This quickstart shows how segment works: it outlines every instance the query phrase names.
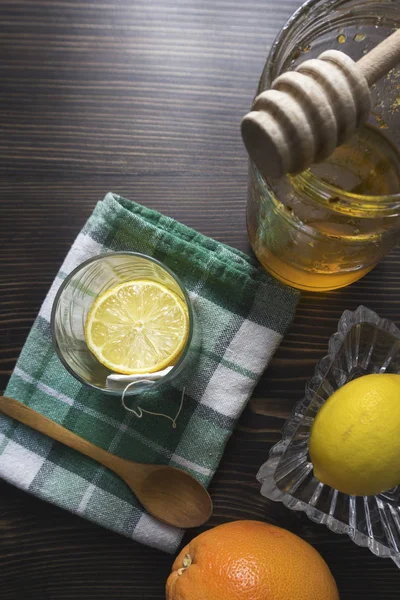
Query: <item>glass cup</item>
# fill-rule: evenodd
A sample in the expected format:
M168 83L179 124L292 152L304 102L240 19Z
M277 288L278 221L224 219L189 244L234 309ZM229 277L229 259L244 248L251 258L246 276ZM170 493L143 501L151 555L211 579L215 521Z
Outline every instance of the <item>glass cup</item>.
M84 330L86 319L91 306L99 295L121 283L141 279L148 279L162 284L172 291L186 304L189 318L189 331L185 347L173 368L163 377L155 381L139 381L126 390L125 395L130 396L154 389L173 380L176 384L177 377L187 370L190 360L194 328L194 318L192 306L187 291L173 272L154 258L133 252L112 252L94 257L84 262L71 272L62 283L55 297L51 317L51 328L53 343L59 358L67 370L79 381L97 390L116 396L121 396L121 390L111 389L106 385L106 379L112 372L98 361L88 348L85 341Z
M400 70L394 70L372 87L372 111L368 122L344 146L337 148L330 158L298 175L265 180L250 161L247 213L249 239L256 256L264 267L278 279L297 288L315 291L323 291L342 287L357 280L369 271L398 243L400 236ZM389 0L309 0L291 18L279 34L271 50L259 83L257 94L271 87L273 80L282 73L311 58L315 58L325 50L333 48L343 51L357 60L400 26L400 3Z

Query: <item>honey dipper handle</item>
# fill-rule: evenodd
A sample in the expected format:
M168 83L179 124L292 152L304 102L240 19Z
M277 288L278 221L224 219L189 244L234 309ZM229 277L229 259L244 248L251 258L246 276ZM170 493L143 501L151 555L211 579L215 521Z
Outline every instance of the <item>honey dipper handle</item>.
M358 67L366 79L369 86L370 86L386 74L400 62L400 28L370 51L357 62Z

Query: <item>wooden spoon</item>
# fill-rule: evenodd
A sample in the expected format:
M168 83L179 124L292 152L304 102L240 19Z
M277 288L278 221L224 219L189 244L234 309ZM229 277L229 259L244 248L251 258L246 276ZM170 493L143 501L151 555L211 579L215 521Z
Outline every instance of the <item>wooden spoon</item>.
M70 447L102 464L118 475L130 488L144 507L152 516L166 524L182 528L198 527L206 522L210 518L213 508L212 501L206 489L193 477L185 471L169 466L138 463L118 457L84 439L18 401L8 397L0 396L0 411L22 423Z

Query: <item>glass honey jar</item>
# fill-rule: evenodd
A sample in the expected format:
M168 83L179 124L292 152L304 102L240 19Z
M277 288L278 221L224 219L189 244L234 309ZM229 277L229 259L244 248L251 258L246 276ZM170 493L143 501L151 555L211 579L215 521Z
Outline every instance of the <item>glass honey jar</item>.
M372 110L368 122L344 145L336 149L332 156L297 175L287 175L278 179L264 179L250 160L249 179L247 214L248 233L252 247L261 264L278 279L297 288L313 291L325 291L345 286L359 279L374 267L400 241L400 65L372 87ZM281 31L272 47L259 83L257 95L270 87L276 77L331 48L340 50L357 60L400 26L400 3L389 0L309 0L291 18Z

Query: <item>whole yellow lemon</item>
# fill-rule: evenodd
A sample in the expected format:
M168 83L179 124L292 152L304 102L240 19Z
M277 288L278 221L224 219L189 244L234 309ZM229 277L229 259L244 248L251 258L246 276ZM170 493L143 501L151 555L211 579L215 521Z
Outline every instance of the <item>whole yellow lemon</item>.
M372 374L360 377L346 384L335 392L319 410L312 426L309 443L309 449L315 475L321 482L349 495L374 495L400 484L400 375L392 374Z

